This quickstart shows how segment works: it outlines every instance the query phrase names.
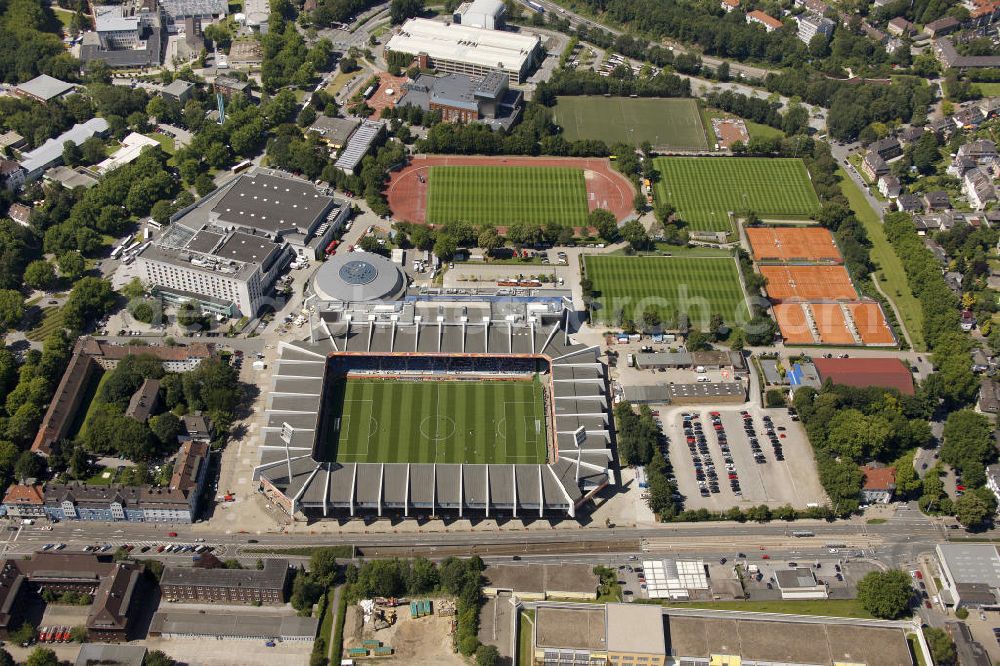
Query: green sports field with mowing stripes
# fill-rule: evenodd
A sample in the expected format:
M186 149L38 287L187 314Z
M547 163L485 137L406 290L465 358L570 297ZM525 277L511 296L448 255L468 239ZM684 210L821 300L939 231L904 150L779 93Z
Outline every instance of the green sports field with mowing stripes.
M664 328L676 328L679 315L686 314L692 327L706 329L712 314L719 314L728 325L740 325L749 319L749 313L736 262L732 257L707 258L664 257L585 256L586 275L592 281L597 300L591 314L598 320L614 324L620 310L624 320L631 320L642 326L644 312L651 307L658 313Z
M542 389L539 381L424 381L361 379L347 379L337 383L328 406L332 418L327 457L340 463L365 462L540 464L546 461L546 429Z
M655 186L655 199L673 204L681 217L692 230L733 231L728 216L729 212L753 211L762 218L808 218L819 210L820 204L802 160L797 158L701 158L663 157L654 160L654 165L661 175Z
M585 225L588 212L588 199L583 170L578 168L487 166L434 166L429 169L428 184L427 223L443 224L461 220L476 225L487 224L506 226L519 222L543 224L553 221L563 226L578 227Z
M693 99L669 98L640 98L585 96L558 97L553 112L555 122L562 127L564 136L569 140L589 139L605 141L609 145L620 142L637 147L647 140L655 147L664 147L677 150L707 150L709 146L697 102Z

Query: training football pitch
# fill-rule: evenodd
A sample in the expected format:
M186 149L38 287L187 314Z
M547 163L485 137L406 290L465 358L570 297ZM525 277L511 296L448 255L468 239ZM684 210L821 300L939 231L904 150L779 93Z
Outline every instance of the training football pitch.
M578 168L487 166L434 166L429 169L427 222L437 225L462 220L475 225L488 224L506 226L519 222L538 224L553 222L569 227L585 226L588 213L588 198L583 170Z
M664 328L677 328L680 315L686 315L692 328L707 329L712 315L719 314L729 326L740 325L749 319L749 313L735 259L731 257L661 257L585 256L586 275L592 282L597 297L592 312L595 318L604 322L618 324L617 319L631 320L639 326L643 326L643 313L651 308L657 312Z
M697 102L691 99L634 98L620 97L569 96L558 98L553 111L555 122L562 127L564 136L569 140L589 139L605 141L609 145L620 142L637 147L647 140L655 147L683 150L706 150L709 146Z
M540 381L452 381L437 379L433 381L357 379L347 379L337 383L327 406L331 415L328 457L340 462L541 464L546 461L546 428L542 389Z
M664 157L655 159L654 165L660 174L660 180L655 186L655 195L658 200L673 204L682 220L693 230L732 231L728 212L752 211L762 218L781 219L808 218L819 210L820 204L802 160L795 158L701 158Z

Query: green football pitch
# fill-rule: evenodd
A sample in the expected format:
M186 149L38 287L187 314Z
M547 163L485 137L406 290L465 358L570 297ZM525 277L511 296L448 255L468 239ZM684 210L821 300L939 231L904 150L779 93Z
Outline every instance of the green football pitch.
M730 257L709 258L661 257L585 256L586 273L596 293L596 302L592 310L594 317L606 323L616 323L617 319L631 320L642 326L644 312L651 308L657 312L665 329L677 328L679 315L686 315L691 326L706 330L712 315L719 314L728 325L740 325L750 318L735 259Z
M332 416L328 457L339 462L540 464L546 461L546 429L542 389L539 381L427 381L348 379L337 384L328 407Z
M732 231L728 212L752 211L762 218L783 219L797 219L808 218L819 210L820 204L802 160L795 158L701 158L663 157L654 160L654 166L659 171L660 179L655 186L656 199L674 204L680 217L693 230Z
M604 141L609 145L620 142L637 147L647 140L655 147L681 150L706 150L709 146L697 102L691 99L631 98L625 97L569 96L558 98L553 111L555 122L563 128L564 135L568 140L591 139Z
M442 224L461 220L475 225L488 224L506 226L519 222L543 224L553 221L563 226L578 227L585 225L588 213L588 198L583 170L578 168L546 167L473 166L436 166L429 169L427 223Z

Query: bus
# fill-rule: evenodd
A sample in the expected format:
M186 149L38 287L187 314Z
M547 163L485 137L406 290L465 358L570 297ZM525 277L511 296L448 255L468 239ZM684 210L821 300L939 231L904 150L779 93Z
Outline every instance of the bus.
M109 256L113 259L117 258L122 252L125 246L123 245L119 245L114 248Z
M253 163L249 160L245 160L232 167L231 171L235 174L239 173L244 170L250 167Z
M526 0L526 5L536 12L540 14L544 13L545 11L544 7L540 4L531 0Z
M792 533L792 537L811 537L815 536L814 532L802 530L794 531Z

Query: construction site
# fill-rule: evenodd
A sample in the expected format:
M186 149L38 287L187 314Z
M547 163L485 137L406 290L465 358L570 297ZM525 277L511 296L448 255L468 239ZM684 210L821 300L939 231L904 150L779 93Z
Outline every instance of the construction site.
M454 599L447 598L419 599L389 598L362 599L358 604L348 606L344 629L344 657L350 659L378 658L379 663L397 664L429 663L440 664L465 664L464 660L453 648L456 617L456 607Z

